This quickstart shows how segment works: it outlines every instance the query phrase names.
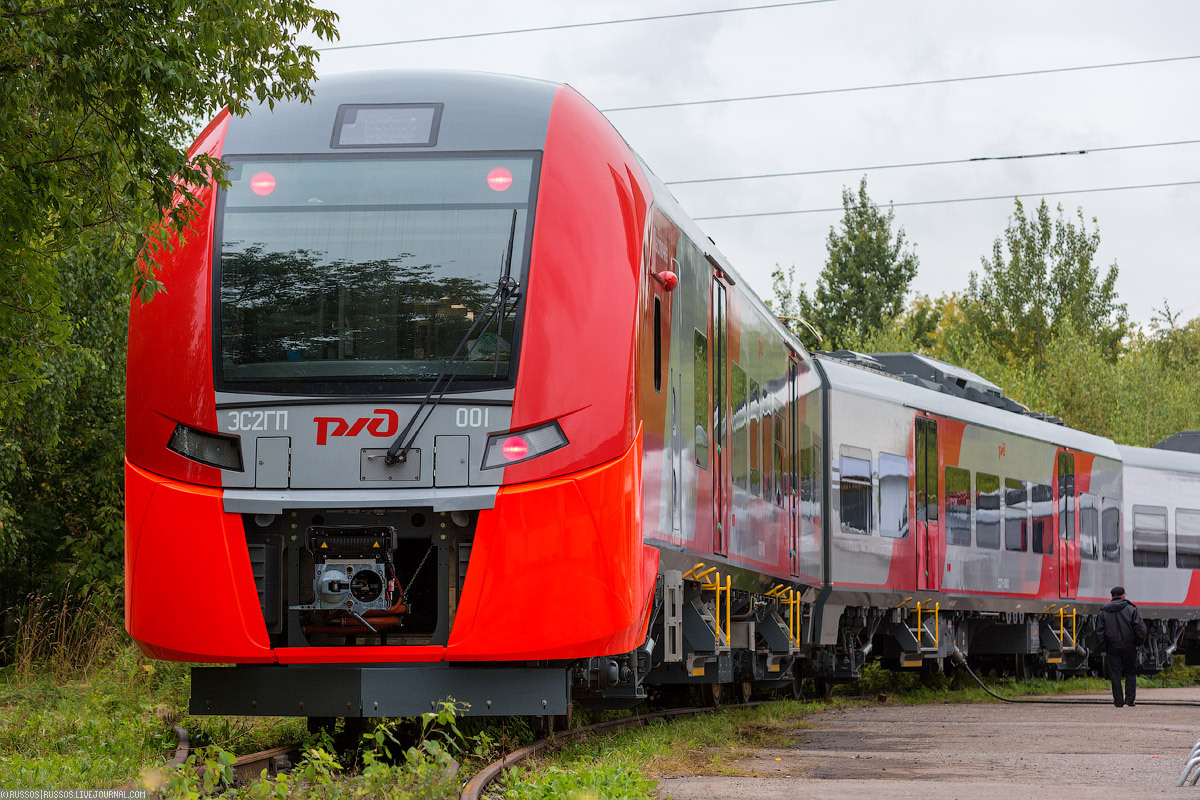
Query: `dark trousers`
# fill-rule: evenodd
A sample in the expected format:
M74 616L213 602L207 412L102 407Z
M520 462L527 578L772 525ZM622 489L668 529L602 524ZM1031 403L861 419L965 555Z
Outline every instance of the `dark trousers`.
M1133 705L1135 701L1136 689L1136 678L1138 662L1136 649L1132 648L1107 650L1106 655L1108 676L1111 682L1114 704L1119 707L1125 704ZM1122 692L1122 677L1124 681L1124 696Z

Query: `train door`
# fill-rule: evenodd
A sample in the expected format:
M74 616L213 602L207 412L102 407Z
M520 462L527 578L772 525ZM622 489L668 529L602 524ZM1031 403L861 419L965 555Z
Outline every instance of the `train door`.
M928 417L916 417L914 455L915 509L916 586L919 590L936 591L940 588L941 566L939 555L941 546L941 528L939 522L939 509L938 425L936 420Z
M712 289L712 362L713 438L715 445L713 456L713 511L715 519L713 549L715 554L728 554L731 488L730 481L730 455L727 445L728 396L727 311L726 287L714 275Z
M1057 494L1055 506L1058 517L1058 529L1059 543L1057 560L1058 572L1059 597L1064 599L1073 597L1072 576L1077 570L1079 563L1075 522L1076 512L1074 455L1060 451L1058 455L1057 472Z
M784 504L792 574L799 575L801 562L801 520L802 512L798 487L800 448L800 438L798 382L798 366L793 356L789 361L788 374L788 413L787 424L788 458L785 469L787 474L786 489Z

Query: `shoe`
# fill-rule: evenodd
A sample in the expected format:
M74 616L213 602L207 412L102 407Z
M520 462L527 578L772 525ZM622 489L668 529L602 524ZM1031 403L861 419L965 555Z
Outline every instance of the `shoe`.
M1114 706L1118 708L1122 707L1123 705L1123 703L1118 703L1114 702Z
M1132 707L1136 705L1137 704L1133 701L1129 701L1126 705Z

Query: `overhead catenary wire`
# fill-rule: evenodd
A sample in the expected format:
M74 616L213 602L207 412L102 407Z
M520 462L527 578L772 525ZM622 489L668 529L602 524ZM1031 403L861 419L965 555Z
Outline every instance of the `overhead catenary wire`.
M788 2L779 2L767 4L676 13L574 23L570 23L515 29L510 29L417 38L401 40L342 45L314 48L319 52L324 52L458 40L562 30L575 29L693 17L708 16L837 2L839 0L793 0Z
M702 178L665 181L665 185L683 185L806 176L920 167L950 165L996 161L1031 159L1085 155L1094 153L1200 144L1200 139L1126 145L1082 148L1014 155L986 156L852 167L846 167Z
M636 105L599 109L604 113L611 113L755 101L901 88L1051 74L1179 62L1200 59L1200 54L1148 59L1008 72L855 86L731 97Z
M1196 185L1200 185L1200 180L1191 180L1162 183L1090 188L1042 192L1021 192L984 196L873 204L875 208L917 206L1018 199L1024 197L1045 197L1145 189L1153 189ZM758 212L735 214L697 216L692 218L697 221L781 216L845 211L843 206L819 208Z

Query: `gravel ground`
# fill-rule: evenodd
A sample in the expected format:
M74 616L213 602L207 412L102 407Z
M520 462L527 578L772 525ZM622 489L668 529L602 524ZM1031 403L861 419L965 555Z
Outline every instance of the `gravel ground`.
M866 798L989 800L1035 798L1082 800L1171 796L1200 798L1200 786L1175 788L1190 749L1200 735L1200 687L1181 689L1142 689L1138 700L1184 700L1197 703L1197 707L1084 705L950 704L903 706L889 704L824 712L805 719L815 727L798 730L792 748L760 750L738 766L752 774L748 777L666 777L659 780L659 797L686 800L741 798L835 800Z

